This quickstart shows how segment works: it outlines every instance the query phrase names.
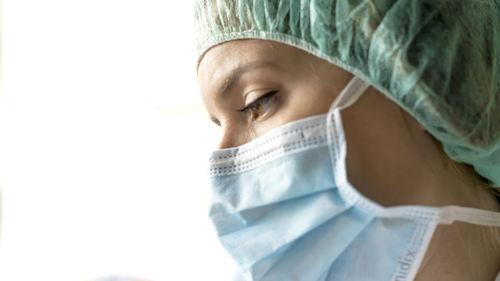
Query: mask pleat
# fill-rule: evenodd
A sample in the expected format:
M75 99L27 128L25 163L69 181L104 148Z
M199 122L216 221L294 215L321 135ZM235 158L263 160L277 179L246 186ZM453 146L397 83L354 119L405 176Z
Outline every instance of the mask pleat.
M331 266L328 280L393 280L394 270L400 269L402 275L409 272L409 267L413 263L414 259L413 253L419 249L408 249L407 247L415 233L419 231L418 227L425 226L410 219L386 218L375 218L352 242L343 254ZM406 280L402 278L397 280Z
M331 265L346 249L346 248L367 226L373 218L370 214L363 213L354 208L350 208L316 228L312 230L293 244L282 257L262 279L262 281L277 280L318 280L318 272L328 272ZM337 242L342 240L342 243Z
M336 188L333 176L325 176L331 174L331 163L326 146L320 146L311 150L294 153L293 157L279 158L255 169L250 173L246 173L212 178L212 206L209 214L215 225L219 236L227 233L236 231L240 228L247 226L265 214L277 204L312 194ZM313 161L321 161L320 167L312 165Z
M240 266L246 268L253 265L259 260L278 250L279 248L300 238L305 234L323 224L327 221L343 213L349 207L344 204L337 190L331 190L303 197L299 200L292 200L279 204L265 215L253 223L238 231L232 232L228 234L220 236L221 243L229 250L231 256L236 260L240 261Z

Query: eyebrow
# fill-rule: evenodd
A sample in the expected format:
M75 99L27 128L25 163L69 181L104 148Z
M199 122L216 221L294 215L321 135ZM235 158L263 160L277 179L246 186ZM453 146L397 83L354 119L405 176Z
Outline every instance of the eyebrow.
M276 68L276 64L269 61L260 61L256 62L250 63L232 70L232 73L226 78L224 82L219 88L217 92L219 98L225 97L230 90L236 85L243 74L251 70L262 68L271 67Z
M222 85L218 88L217 93L217 99L221 99L225 98L228 94L235 86L239 81L242 75L248 71L257 69L262 68L269 68L267 67L277 68L276 64L270 61L258 61L243 65L245 66L238 67L231 71L231 73L224 81ZM214 117L210 115L210 120L217 125L220 126L220 122Z

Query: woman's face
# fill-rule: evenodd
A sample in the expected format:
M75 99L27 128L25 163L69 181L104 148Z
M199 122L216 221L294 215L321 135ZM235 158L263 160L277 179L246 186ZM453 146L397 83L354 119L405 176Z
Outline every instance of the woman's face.
M327 112L331 104L351 78L351 74L314 56L287 45L259 40L238 40L215 46L206 53L199 66L199 80L204 103L213 121L221 126L223 133L220 148L234 147L245 143L279 126L292 121ZM341 112L347 147L346 165L349 181L365 196L385 206L406 205L424 205L433 206L454 205L498 211L498 204L486 190L476 190L468 179L461 177L447 162L431 137L416 120L371 86L356 103ZM470 224L456 224L452 227L441 227L437 230L416 280L434 280L443 279L443 261L451 267L466 268L464 256L479 260L485 256L493 267L497 262L489 258L494 253L478 252L476 257L463 250L463 237L456 233L477 233ZM464 280L470 280L474 274L462 274ZM465 241L477 241L478 238L469 238Z
M241 145L260 136L270 130L286 123L307 117L328 112L329 107L337 95L341 91L351 78L352 74L296 48L275 42L259 40L240 40L224 43L214 47L207 52L201 61L198 69L199 79L203 101L212 120L223 129L223 136L218 148L227 148Z
M270 130L292 121L327 112L331 104L352 77L350 73L310 54L290 46L265 40L238 40L221 44L210 49L201 60L198 71L201 90L204 103L213 121L221 126L223 133L219 148L227 148L241 145L258 137ZM354 186L367 197L385 206L408 204L431 205L460 205L467 206L468 202L464 192L457 192L459 186L463 186L464 190L470 189L446 163L431 137L416 120L371 86L356 103L342 111L342 120L347 142L347 166L349 179ZM401 193L401 186L405 186L405 192ZM450 192L444 191L449 186Z

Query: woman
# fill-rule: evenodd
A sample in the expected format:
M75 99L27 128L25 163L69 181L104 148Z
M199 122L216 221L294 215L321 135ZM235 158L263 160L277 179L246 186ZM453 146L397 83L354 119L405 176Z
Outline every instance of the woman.
M490 281L500 278L500 202L497 189L500 185L500 4L496 1L329 0L249 1L214 0L197 2L196 19L199 56L198 73L203 100L212 120L224 130L220 146L209 161L213 196L210 215L222 243L236 262L247 280L467 280Z

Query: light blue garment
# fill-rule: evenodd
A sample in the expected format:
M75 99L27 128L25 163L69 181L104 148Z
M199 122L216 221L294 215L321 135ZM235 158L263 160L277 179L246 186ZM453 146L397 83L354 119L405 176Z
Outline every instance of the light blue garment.
M368 281L413 280L437 224L451 224L455 219L478 224L500 226L500 214L481 210L451 206L440 208L417 206L408 206L385 208L362 196L347 181L345 166L346 146L340 111L354 102L369 86L355 77L342 92L329 113L300 120L280 127L251 142L239 147L215 151L210 160L212 195L210 215L222 244L236 262L247 280L285 281L289 280L300 281Z

